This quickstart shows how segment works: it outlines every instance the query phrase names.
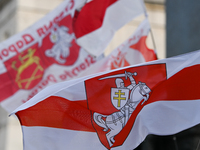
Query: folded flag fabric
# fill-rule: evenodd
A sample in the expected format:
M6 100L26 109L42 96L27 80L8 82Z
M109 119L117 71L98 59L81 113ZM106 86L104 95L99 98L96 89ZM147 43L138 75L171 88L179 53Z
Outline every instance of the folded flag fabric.
M199 77L200 75L200 50L194 52L162 60L158 60L127 67L83 77L78 79L58 83L48 87L39 93L30 100L13 112L19 119L22 126L24 146L24 150L31 150L33 149L42 150L46 149L53 150L57 149L62 150L67 149L100 150L109 149L113 150L124 149L134 149L143 141L148 134L165 135L175 134L176 133L200 123L200 111L199 107L200 103L200 88L198 88L200 81Z
M80 73L79 77L87 75L88 71L92 74L94 73L111 70L136 64L150 61L155 60L157 60L157 56L155 51L153 49L149 49L146 44L146 40L150 30L150 25L148 19L144 19L140 24L132 35L124 42L111 52L109 55L102 59L97 62L89 68L84 72Z
M98 56L103 53L107 46L110 42L116 31L129 22L134 18L144 13L144 4L143 0L94 0L85 4L80 11L75 14L74 19L74 25L73 27L74 31L77 41L77 43L85 49L91 54L95 56Z

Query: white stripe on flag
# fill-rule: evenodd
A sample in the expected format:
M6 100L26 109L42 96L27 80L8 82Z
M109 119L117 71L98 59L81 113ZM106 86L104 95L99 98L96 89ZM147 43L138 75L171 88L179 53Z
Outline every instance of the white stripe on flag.
M168 135L177 133L181 131L196 125L200 122L199 115L200 117L200 110L199 108L200 104L200 100L184 100L182 101L160 101L149 104L145 106L144 107L138 115L136 119L133 127L127 138L122 146L114 148L116 149L114 150L128 149L132 148L133 149L137 147L145 138L148 134L164 135Z
M90 149L97 150L106 150L106 149L103 145L99 143L98 135L94 132L74 131L73 130L61 129L46 127L30 127L22 126L24 141L24 150L51 150L86 150ZM87 143L89 139L90 143ZM54 141L56 142L51 142Z

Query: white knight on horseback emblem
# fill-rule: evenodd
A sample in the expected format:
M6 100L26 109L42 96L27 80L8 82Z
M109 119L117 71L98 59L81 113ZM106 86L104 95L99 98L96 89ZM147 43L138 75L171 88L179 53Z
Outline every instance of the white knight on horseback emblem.
M98 80L102 80L110 78L116 78L115 80L116 88L111 88L111 101L114 107L119 110L109 115L103 115L95 112L93 115L93 118L96 124L101 127L105 129L102 130L105 131L111 130L106 134L107 140L108 142L110 147L114 144L115 140L114 138L124 127L128 121L131 115L139 103L143 100L144 101L140 104L143 105L143 103L149 99L149 94L151 91L149 87L144 83L140 82L137 85L133 76L137 76L137 73L126 72L123 74L119 74L111 76L107 76ZM126 87L125 87L123 79L119 77L124 77L127 79L128 77L131 83L131 84ZM106 118L105 121L102 117Z

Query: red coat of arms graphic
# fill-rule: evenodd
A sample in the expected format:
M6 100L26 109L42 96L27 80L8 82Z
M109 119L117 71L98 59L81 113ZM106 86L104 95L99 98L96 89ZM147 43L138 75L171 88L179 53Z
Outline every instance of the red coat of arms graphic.
M85 81L86 91L89 110L91 110L93 127L94 127L102 144L108 149L122 145L126 139L128 135L134 124L137 115L145 105L145 103L151 95L151 93L156 85L162 81L166 80L166 73L165 64L155 64L157 65L139 66L141 67L128 68L110 73ZM115 82L120 78L120 83Z
M17 87L21 89L31 89L41 81L43 76L44 70L44 64L42 63L40 55L37 49L37 44L31 47L14 57L5 62L5 66L6 66L13 79L14 80Z

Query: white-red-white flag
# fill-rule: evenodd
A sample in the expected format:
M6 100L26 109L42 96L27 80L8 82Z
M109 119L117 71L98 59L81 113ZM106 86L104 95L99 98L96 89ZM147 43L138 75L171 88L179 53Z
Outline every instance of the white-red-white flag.
M56 84L50 86L39 93L29 101L20 107L14 112L18 117L22 126L24 146L24 150L34 150L32 149L42 150L47 149L52 150L57 149L62 150L69 149L80 150L78 149L91 150L95 149L102 150L110 149L114 150L129 149L134 149L143 141L148 134L165 135L175 134L176 133L200 123L200 111L199 107L200 103L200 88L198 88L200 81L199 77L200 75L200 51L196 51L191 53L186 54L175 57L154 61L110 71L106 73L101 73L84 77L77 79Z
M96 59L94 58L87 52L77 44L73 31L72 26L72 19L74 15L75 11L86 0L66 0L59 6L40 20L30 27L20 33L13 36L0 44L0 103L9 113L28 100L44 88L50 85L58 82L67 80L75 78L81 73L88 69L92 65L96 62Z
M0 45L0 82L1 80L0 89L0 104L9 112L11 112L46 87L52 84L63 81L69 80L93 73L95 73L106 70L132 65L142 61L136 61L138 57L145 58L145 53L147 54L149 59L144 61L153 60L153 57L148 52L154 53L153 51L138 47L135 47L139 53L136 57L133 48L129 53L129 60L123 57L122 59L123 63L119 63L118 58L114 53L112 60L117 62L117 65L114 61L112 67L107 67L111 61L110 57L103 58L103 57L96 59L82 48L76 44L76 42L72 27L73 17L76 9L86 1L84 0L68 0L63 2L60 6L29 28L14 36L4 42ZM145 48L145 43L139 39L143 39L148 34L149 28L149 24L145 23L137 32L137 37L135 35L128 44L137 45L136 43L141 43ZM121 56L121 50L114 52L120 55L119 57L125 56L125 52ZM91 69L89 68L99 61L102 61L97 65ZM135 59L130 59L131 55ZM140 50L143 56L140 55Z
M144 13L144 5L142 0L94 0L87 3L82 7L81 11L76 13L74 19L74 28L75 35L77 39L77 43L85 49L91 54L95 56L98 56L103 53L109 43L117 30L129 22L134 18Z
M146 40L150 31L150 25L148 19L144 19L140 24L135 31L128 39L115 49L107 56L103 59L100 60L93 65L84 72L80 73L80 77L88 74L89 71L91 74L99 72L106 71L119 68L128 66L149 61L156 60L157 58L156 54L154 50L148 48L146 44Z

